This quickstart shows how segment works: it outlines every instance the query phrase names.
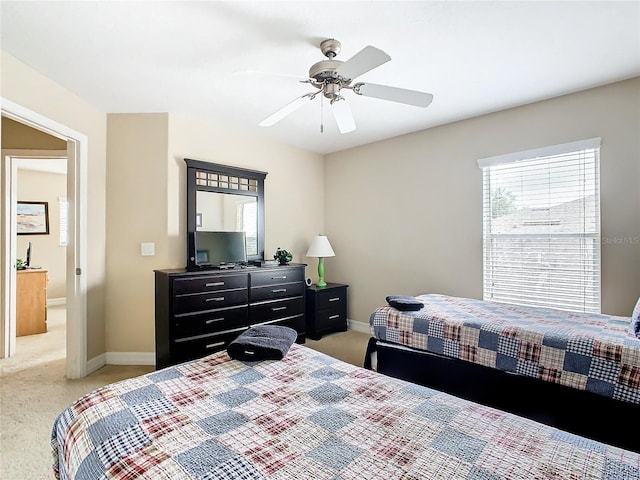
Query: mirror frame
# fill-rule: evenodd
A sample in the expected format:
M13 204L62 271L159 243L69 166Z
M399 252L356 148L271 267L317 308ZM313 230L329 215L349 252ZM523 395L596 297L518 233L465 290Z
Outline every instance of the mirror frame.
M257 242L258 250L256 255L247 255L248 262L264 260L265 229L264 214L264 183L267 173L259 171L212 163L188 158L183 158L187 165L187 260L187 270L199 270L203 268L195 264L195 249L194 240L196 229L196 197L198 191L224 193L224 194L245 195L255 197L257 202ZM237 177L256 181L257 185L256 191L197 184L197 173L225 175L232 177Z

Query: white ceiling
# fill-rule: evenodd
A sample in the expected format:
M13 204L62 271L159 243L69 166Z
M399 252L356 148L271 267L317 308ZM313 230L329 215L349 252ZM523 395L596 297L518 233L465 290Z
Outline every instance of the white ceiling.
M274 1L84 1L1 1L1 48L104 111L111 113L172 112L319 153L328 153L419 130L602 85L640 75L640 1L386 1L316 1L296 2ZM328 107L324 109L324 133L320 133L320 96L272 127L258 127L259 122L291 100L315 89L281 73L306 78L310 65L325 59L317 46L325 38L335 38L343 44L337 59L345 61L369 44L379 48L393 59L356 80L433 93L434 101L427 109L346 93L358 130L341 136Z

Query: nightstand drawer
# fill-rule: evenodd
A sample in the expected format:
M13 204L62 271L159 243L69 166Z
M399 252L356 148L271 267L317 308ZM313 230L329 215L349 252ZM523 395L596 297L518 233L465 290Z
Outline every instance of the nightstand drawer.
M236 290L228 290L177 296L174 300L173 311L176 314L194 312L198 311L211 310L222 307L240 305L248 303L248 293L247 289L240 289Z
M301 282L290 283L257 287L252 287L250 291L251 302L256 302L295 296L303 297L305 289L305 284Z
M329 327L343 324L346 325L346 305L343 303L332 308L325 309L317 311L316 317L317 324L325 327Z
M235 307L223 308L205 312L206 313L175 315L173 318L174 329L173 334L174 338L182 338L242 327L248 327L248 305Z
M318 292L316 300L316 307L318 310L329 309L334 309L338 306L339 307L346 307L346 287L344 288L337 288L327 291Z
M281 267L281 268L263 272L251 272L250 277L251 287L256 287L286 283L299 282L303 282L304 278L304 270L297 268L291 268Z
M202 275L184 278L174 279L173 284L173 289L174 295L191 294L198 292L206 292L231 289L247 288L248 284L248 278L246 274L241 275L227 275L223 276L217 275Z
M256 304L252 304L250 308L251 324L254 325L264 323L274 319L290 317L303 314L305 306L303 296L276 301L272 301Z

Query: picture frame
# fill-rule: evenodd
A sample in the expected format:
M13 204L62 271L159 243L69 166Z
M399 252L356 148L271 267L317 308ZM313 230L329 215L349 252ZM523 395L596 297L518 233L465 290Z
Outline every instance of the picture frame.
M49 234L49 223L48 202L28 201L17 201L17 235L26 235Z

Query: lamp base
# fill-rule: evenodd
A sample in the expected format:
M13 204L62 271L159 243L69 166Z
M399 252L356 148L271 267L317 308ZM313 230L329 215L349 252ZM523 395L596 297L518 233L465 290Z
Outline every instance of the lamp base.
M318 261L318 275L319 279L317 283L316 282L316 286L320 287L324 287L328 284L324 281L324 258L319 256Z

